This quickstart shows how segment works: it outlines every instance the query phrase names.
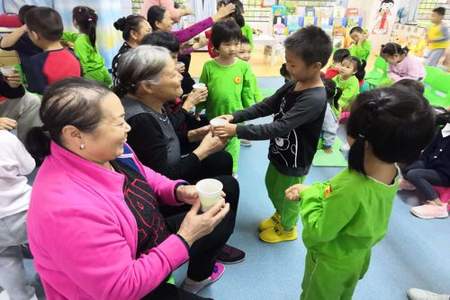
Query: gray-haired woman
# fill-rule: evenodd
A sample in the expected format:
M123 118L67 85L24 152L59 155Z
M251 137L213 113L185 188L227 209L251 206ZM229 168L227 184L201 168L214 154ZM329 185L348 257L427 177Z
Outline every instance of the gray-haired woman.
M165 106L181 95L181 75L176 69L175 62L171 57L167 49L155 46L141 45L125 54L122 58L118 72L118 76L121 83L119 90L126 93L121 99L125 109L127 122L133 127L128 136L128 141L135 151L141 161L146 165L172 179L183 179L193 184L202 179L214 177L223 183L227 201L230 205L233 212L237 212L239 193L239 186L237 182L232 176L232 159L228 152L223 151L226 141L205 132L195 137L200 141L199 146L186 156L181 156L180 141L171 122ZM218 256L218 260L224 263L236 263L242 261L245 257L245 252L227 245ZM167 214L174 213L172 208Z

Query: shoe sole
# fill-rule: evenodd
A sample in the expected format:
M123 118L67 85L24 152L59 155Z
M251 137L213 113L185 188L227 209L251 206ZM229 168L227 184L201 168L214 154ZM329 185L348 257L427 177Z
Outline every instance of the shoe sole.
M241 263L241 262L245 261L245 257L243 258L242 259L231 262L227 262L219 259L217 259L217 261L225 265L232 265Z
M427 220L436 219L445 219L449 217L448 215L444 216L435 216L431 217L421 216L412 211L409 212L414 216L418 218Z
M285 242L294 241L298 239L298 237L297 237L290 239L285 239L277 241L269 241L265 240L260 237L259 238L260 240L266 243L273 244Z

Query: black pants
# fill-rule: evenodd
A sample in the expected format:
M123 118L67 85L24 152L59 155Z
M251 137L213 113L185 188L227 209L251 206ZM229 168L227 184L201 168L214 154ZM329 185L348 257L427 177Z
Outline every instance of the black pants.
M187 277L196 281L201 281L209 277L213 271L214 265L218 254L229 238L234 228L234 222L235 218L234 214L231 210L222 221L216 227L210 234L196 241L191 247L189 251L189 257L190 255ZM142 300L185 300L206 299L182 290L174 285L164 282ZM166 218L166 222L169 230L174 233L178 231L185 217L186 213L180 213Z
M412 184L416 187L417 191L419 192L424 196L426 200L431 200L435 199L439 197L438 193L433 189L433 185L443 186L447 186L449 183L442 179L438 172L432 169L427 169L423 161L419 160L408 166L403 170L404 177Z
M205 298L192 294L181 289L174 285L167 283L163 283L158 287L150 294L141 299L144 300L192 300L211 299L209 298Z

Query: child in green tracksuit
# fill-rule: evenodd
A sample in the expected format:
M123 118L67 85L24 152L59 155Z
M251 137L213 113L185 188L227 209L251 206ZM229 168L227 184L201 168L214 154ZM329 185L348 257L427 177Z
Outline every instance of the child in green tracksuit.
M332 43L327 34L321 29L312 25L302 29L288 37L285 42L286 67L292 79L283 86L273 95L247 109L236 112L232 115L221 117L236 124L229 123L214 129L215 133L224 138L234 136L250 140L263 140L270 139L269 156L270 163L267 170L265 182L269 197L275 209L274 215L259 224L259 238L263 241L270 243L277 243L297 239L297 230L296 226L299 216L300 203L287 201L284 196L284 190L294 184L303 182L308 172L317 148L326 109L327 98L325 89L320 76L320 69L327 64L332 51ZM272 123L260 125L238 124L242 122L271 115L275 115Z
M83 76L86 78L98 81L109 87L112 83L111 76L105 66L105 62L95 45L96 41L96 26L98 17L94 10L88 7L82 6L78 6L73 9L73 23L75 27L79 29L80 33L66 32L63 35L63 41L73 44L74 51L79 60L83 70Z
M358 70L358 62L352 57L346 57L342 62L339 71L339 75L333 78L336 84L336 87L340 89L342 93L339 99L338 98L339 111L348 111L351 103L356 97L359 93L360 89L359 82L355 75Z
M286 198L300 204L300 213L303 225L303 240L307 251L301 296L302 300L350 300L357 283L365 274L369 265L372 247L383 239L387 231L394 198L398 187L398 171L395 163L406 163L415 159L433 136L434 128L433 109L414 92L393 88L386 88L371 91L361 94L352 106L350 117L347 124L348 141L351 146L349 154L349 167L325 183L317 183L310 186L295 185L286 190Z
M367 33L361 27L357 26L358 27L353 27L350 31L350 36L354 42L354 44L349 48L351 56L357 57L358 58L362 61L364 61L364 65L366 64L371 51L372 46L369 40L367 40Z
M225 114L230 114L254 104L252 88L252 72L248 63L235 57L240 43L241 35L241 30L233 19L228 19L215 23L212 29L212 40L213 46L219 55L218 57L205 63L200 78L200 82L205 83L208 89L208 98L205 103L198 105L198 111L206 107L206 114L209 120ZM240 144L238 138L234 137L228 143L226 150L233 156L233 173L237 174L240 149Z

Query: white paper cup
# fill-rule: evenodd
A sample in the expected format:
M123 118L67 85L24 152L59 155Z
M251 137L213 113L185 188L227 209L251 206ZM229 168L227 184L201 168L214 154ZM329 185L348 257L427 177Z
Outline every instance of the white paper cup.
M201 203L201 210L204 212L208 211L211 207L215 205L222 197L223 184L219 181L215 179L203 179L196 184L197 189Z
M222 118L215 118L211 120L210 121L210 125L213 127L223 126L227 124L227 120L226 120Z
M193 89L196 90L200 90L207 89L207 86L203 83L197 83L193 85Z
M4 67L0 67L0 72L5 76L10 76L15 74L16 72L16 68L13 66L2 66Z

